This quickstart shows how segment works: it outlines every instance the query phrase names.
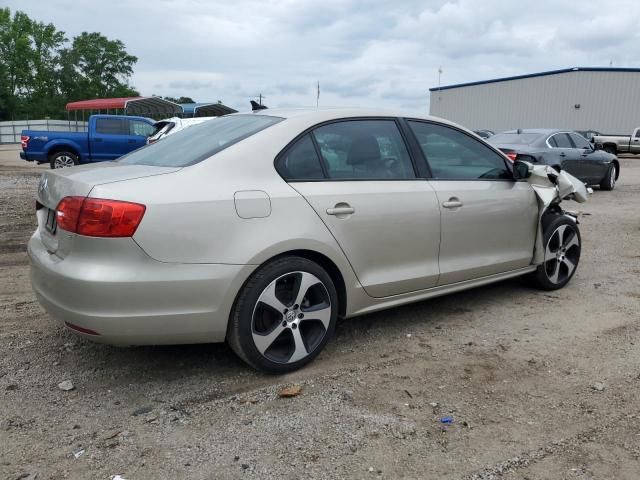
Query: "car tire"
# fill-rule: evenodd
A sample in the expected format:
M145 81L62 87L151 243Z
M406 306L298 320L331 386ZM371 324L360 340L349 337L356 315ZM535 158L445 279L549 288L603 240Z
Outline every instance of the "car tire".
M611 164L608 169L605 177L600 184L601 190L610 191L615 188L616 178L616 169L615 165Z
M556 290L562 288L570 281L578 267L581 251L581 237L577 222L565 215L551 215L543 218L543 229L544 261L530 277L537 287L546 290Z
M284 256L276 259L260 267L247 281L239 293L231 314L227 331L227 342L234 352L249 365L264 372L280 374L296 370L314 359L334 334L338 308L338 296L332 279L320 265L305 258L294 256Z
M52 154L49 158L50 168L52 169L65 168L77 165L79 164L79 159L77 155L71 152L67 151L59 151Z
M603 148L604 151L610 154L616 155L617 153L617 148L613 145L605 145Z

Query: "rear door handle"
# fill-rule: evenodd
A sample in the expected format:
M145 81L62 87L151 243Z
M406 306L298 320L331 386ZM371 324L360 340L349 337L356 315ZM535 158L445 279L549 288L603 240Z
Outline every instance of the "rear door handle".
M562 151L559 155L559 156L564 157L566 157L566 154L563 152Z
M134 139L129 139L128 142L130 144L135 144L136 142L136 140Z
M442 205L445 208L451 209L458 208L463 206L463 202L459 200L459 199L455 197L451 197L448 201L443 202Z
M355 213L355 209L353 207L347 206L335 206L337 207L327 209L326 212L329 215L337 216L344 215L349 215Z
M104 140L101 138L94 138L94 140L93 138L94 142L101 142Z

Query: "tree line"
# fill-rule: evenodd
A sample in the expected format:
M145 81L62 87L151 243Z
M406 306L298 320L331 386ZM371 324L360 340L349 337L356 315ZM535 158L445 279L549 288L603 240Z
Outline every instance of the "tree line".
M71 101L107 97L123 97L140 95L129 83L137 57L127 53L121 40L112 40L96 32L83 32L70 40L51 23L47 24L33 20L19 10L12 15L9 8L0 8L0 120L35 118L65 118L64 104Z

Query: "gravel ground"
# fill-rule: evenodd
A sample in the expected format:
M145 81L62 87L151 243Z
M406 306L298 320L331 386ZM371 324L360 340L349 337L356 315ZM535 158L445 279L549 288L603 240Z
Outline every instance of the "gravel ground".
M622 159L622 175L615 192L595 192L587 204L566 204L581 213L583 256L576 276L564 290L550 293L533 290L517 279L340 323L334 340L311 366L286 376L266 376L249 369L224 345L117 348L82 341L49 320L30 290L25 245L35 225L33 202L39 173L43 168L17 161L15 148L0 148L0 432L0 478L58 478L107 479L118 473L127 479L304 478L637 479L640 473L640 159ZM300 385L302 393L292 398L278 397L283 387ZM65 392L57 385L69 380L74 388ZM453 424L440 423L444 416L452 416Z

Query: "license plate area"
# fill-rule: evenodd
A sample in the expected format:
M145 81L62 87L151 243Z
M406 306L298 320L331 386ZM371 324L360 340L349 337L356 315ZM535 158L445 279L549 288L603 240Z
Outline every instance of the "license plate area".
M45 229L50 233L52 234L52 235L56 233L57 227L56 215L56 211L51 209L47 209L47 213L45 225Z

